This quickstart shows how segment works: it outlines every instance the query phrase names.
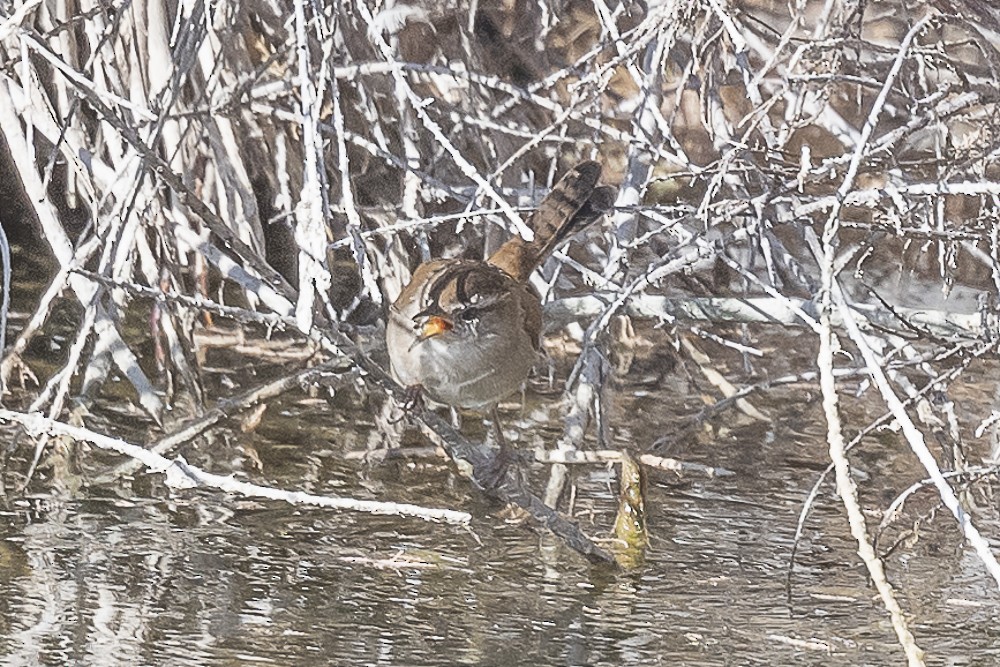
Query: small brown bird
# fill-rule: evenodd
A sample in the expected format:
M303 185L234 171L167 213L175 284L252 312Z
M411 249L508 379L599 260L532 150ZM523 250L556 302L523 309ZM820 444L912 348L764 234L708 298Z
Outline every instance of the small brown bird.
M508 453L497 421L496 404L521 386L539 355L543 307L538 293L527 280L561 242L604 215L612 206L616 188L597 185L603 167L592 161L578 164L560 180L527 221L535 236L530 243L516 236L505 243L485 261L464 259L438 259L421 264L390 309L386 335L392 373L403 386L420 386L432 400L452 406L492 412L503 459Z

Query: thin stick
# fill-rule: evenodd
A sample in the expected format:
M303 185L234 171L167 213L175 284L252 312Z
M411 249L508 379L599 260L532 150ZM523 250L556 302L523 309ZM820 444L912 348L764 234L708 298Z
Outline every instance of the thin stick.
M240 412L244 411L302 385L311 382L324 373L337 369L348 370L343 367L350 362L338 358L272 381L232 397L219 401L217 405L198 418L185 422L177 429L161 438L147 448L157 455L167 455L184 443L189 442L218 424ZM143 461L136 459L118 465L111 471L100 476L94 481L96 485L106 484L135 473L142 467Z
M989 545L972 522L971 517L962 507L952 488L944 477L933 455L926 445L923 435L916 427L890 385L879 360L851 315L839 286L834 289L834 299L843 316L848 333L864 358L868 371L912 450L924 467L935 486L943 502L956 519L966 539L974 549L989 573L1000 588L1000 566Z
M294 505L304 504L333 509L349 510L377 514L415 517L430 521L439 521L456 524L468 524L472 519L468 513L453 510L427 508L409 504L371 501L329 496L324 496L257 485L236 480L232 476L209 473L189 464L181 457L170 460L142 447L114 438L47 418L38 413L21 413L0 408L0 421L21 424L33 438L43 435L68 437L77 441L88 442L100 448L118 452L139 461L151 471L166 474L167 485L177 488L207 487L246 496L281 500Z
M833 311L832 302L839 291L835 273L836 241L843 200L852 188L867 141L873 131L895 78L913 42L926 26L932 15L928 15L911 29L901 43L892 69L886 79L882 90L874 102L844 179L838 191L838 203L831 212L824 228L821 248L817 248L816 254L821 266L820 348L817 361L821 374L820 384L826 421L830 456L835 466L837 489L846 509L852 534L857 542L859 555L867 568L874 584L891 619L894 630L911 667L924 664L923 652L917 644L895 595L893 588L886 578L883 564L875 552L868 534L865 518L861 510L846 454L835 379L833 375L835 342L830 316ZM848 311L845 305L837 309L843 314Z

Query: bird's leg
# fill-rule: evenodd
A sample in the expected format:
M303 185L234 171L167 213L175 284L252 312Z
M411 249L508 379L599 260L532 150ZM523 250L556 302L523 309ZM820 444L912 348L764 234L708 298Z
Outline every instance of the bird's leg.
M422 407L424 389L421 384L414 384L406 387L404 394L404 400L402 406L403 410L410 412Z
M403 399L400 403L401 414L398 418L391 421L390 424L395 424L407 418L411 413L419 411L425 407L423 395L424 391L423 386L419 384L414 384L406 387L403 395Z
M510 466L515 460L515 454L505 439L499 419L498 406L493 406L491 414L495 434L498 444L498 450L490 461L476 477L476 481L483 489L494 489L499 487L506 476Z

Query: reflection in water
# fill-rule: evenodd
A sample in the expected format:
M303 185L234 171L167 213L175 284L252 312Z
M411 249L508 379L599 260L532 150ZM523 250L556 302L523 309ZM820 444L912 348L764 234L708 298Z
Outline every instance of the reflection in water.
M88 500L9 512L0 569L5 585L0 620L3 665L329 665L594 665L897 664L902 658L854 554L837 501L828 489L812 516L794 573L791 604L786 600L785 574L799 506L825 457L812 406L797 405L798 419L768 427L734 425L721 436L687 444L678 456L735 470L734 478L678 480L662 473L651 475L648 502L651 545L643 568L624 575L593 569L526 525L509 525L441 463L346 464L341 447L365 447L370 434L332 427L321 407L289 407L286 428L247 437L265 471L256 474L279 486L454 507L476 515L472 530L412 520L330 512L224 497L211 492L168 492L146 477L145 500L126 500L94 491ZM891 577L910 599L919 638L932 655L977 656L966 664L988 664L997 657L998 605L975 557L951 558L952 542L937 543L931 530L921 542L889 559ZM604 468L577 468L578 516L592 535L607 534L616 503ZM905 461L887 461L884 449L873 458L865 493L883 493L872 484L890 484L894 468L911 471ZM629 443L650 443L665 432L651 417L647 424L629 421ZM525 430L544 440L554 434L524 423ZM772 396L771 414L792 409ZM652 416L652 397L646 392L641 409ZM218 452L217 461L233 460L232 452Z
M646 503L651 543L641 569L622 574L593 569L531 525L511 525L438 459L367 464L344 455L366 451L379 439L369 410L341 392L332 403L304 400L270 408L256 433L215 439L182 452L189 460L215 473L233 472L277 487L466 510L476 517L471 529L412 520L334 512L226 497L210 491L168 491L158 476L140 476L130 488L102 488L76 494L77 501L35 500L8 510L0 553L0 665L435 665L898 665L902 657L847 535L839 502L827 486L811 516L793 574L790 602L784 584L800 504L827 460L819 406L802 401L803 389L795 386L753 398L775 420L769 424L743 423L728 413L713 421L714 430L675 439L669 455L734 471L731 478L707 479L651 472ZM929 654L955 665L995 664L1000 655L1000 612L994 588L974 555L959 551L949 519L939 517L888 559L888 574L906 599L918 639ZM617 446L645 450L701 407L698 390L680 372L663 376L655 357L637 359L610 415ZM852 455L869 507L882 507L922 474L890 433L882 433ZM576 516L591 536L607 535L615 514L614 477L602 466L575 467ZM553 445L561 431L557 400L531 398L526 409L508 417L522 449ZM970 371L953 392L969 398L964 410L983 415L992 396L988 371ZM808 364L812 351L791 333L786 341L771 334L769 344L801 353L774 356L769 372L778 375ZM975 518L985 534L998 534L994 506L983 502ZM929 514L935 498L917 494L910 511ZM537 489L547 469L534 464ZM737 377L742 360L734 358L729 373ZM899 531L882 538L891 545Z

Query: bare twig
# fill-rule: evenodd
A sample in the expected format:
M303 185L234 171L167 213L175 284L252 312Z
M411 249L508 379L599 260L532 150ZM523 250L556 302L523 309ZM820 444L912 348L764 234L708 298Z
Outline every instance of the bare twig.
M187 463L183 458L167 459L147 449L122 440L46 418L37 413L21 413L0 408L0 420L21 425L35 438L42 435L67 437L126 455L139 461L151 471L166 474L167 485L177 488L207 487L250 497L258 497L284 501L293 504L304 504L333 509L402 516L410 516L432 521L466 524L472 519L467 513L444 509L431 509L408 504L368 501L282 490L239 481L230 476L211 474Z

